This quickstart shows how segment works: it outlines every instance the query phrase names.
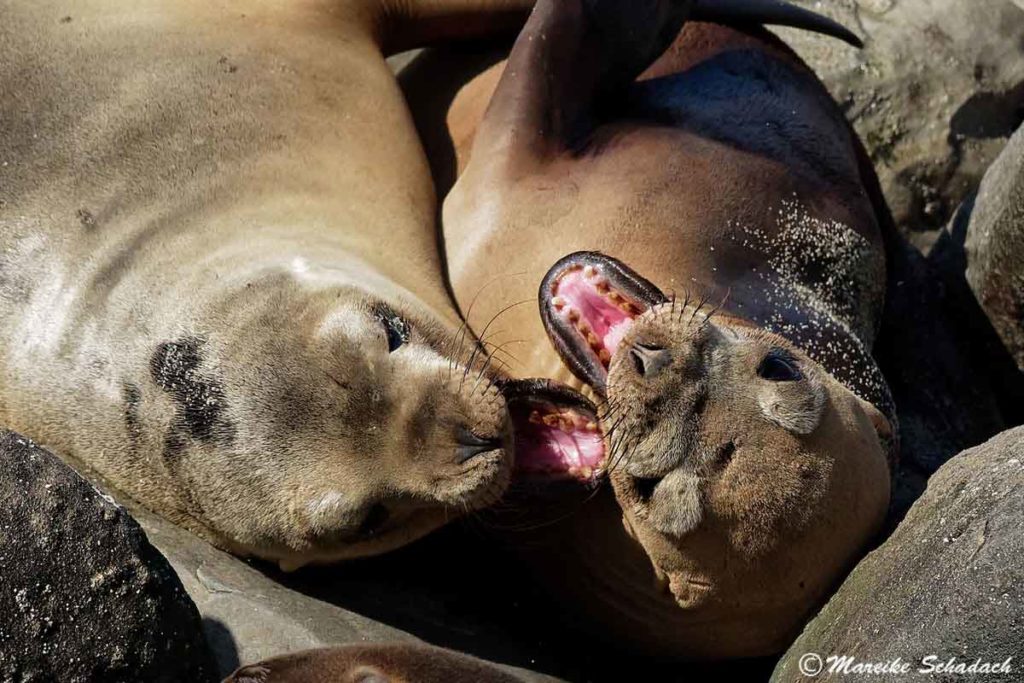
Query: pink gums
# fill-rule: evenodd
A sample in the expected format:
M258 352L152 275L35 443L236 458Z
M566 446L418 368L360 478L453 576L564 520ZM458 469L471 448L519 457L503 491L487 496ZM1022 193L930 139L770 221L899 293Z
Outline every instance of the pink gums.
M623 338L631 327L633 321L642 311L644 307L629 299L613 289L597 267L587 266L568 270L553 284L551 304L562 319L577 332L606 369Z
M601 473L605 457L603 437L593 417L567 409L546 405L535 404L513 410L512 418L515 431L515 449L516 469L522 473L542 475L557 478L568 477L586 481Z

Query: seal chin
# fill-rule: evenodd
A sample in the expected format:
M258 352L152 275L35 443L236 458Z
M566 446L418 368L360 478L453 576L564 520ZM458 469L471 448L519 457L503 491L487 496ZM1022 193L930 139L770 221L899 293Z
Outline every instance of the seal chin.
M517 480L543 483L568 480L584 483L595 483L605 475L607 464L605 441L594 406L585 397L569 388L550 381L533 379L508 382L503 389L511 418L514 448L514 466L513 477Z
M596 252L576 252L563 258L550 269L543 279L539 293L540 312L547 333L560 356L573 373L601 395L605 394L609 366L622 340L628 333L636 318L652 307L666 302L667 298L657 287L617 260Z

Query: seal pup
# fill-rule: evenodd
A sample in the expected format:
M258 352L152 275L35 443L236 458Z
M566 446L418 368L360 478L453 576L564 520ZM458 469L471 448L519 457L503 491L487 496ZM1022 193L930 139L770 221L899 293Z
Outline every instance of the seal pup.
M419 644L397 643L351 645L311 650L274 657L255 664L242 666L225 679L224 683L405 683L521 683L522 679L479 659L447 649Z
M481 32L507 25L510 3L349 1L322 3L144 0L129 7L109 0L90 0L73 6L44 0L4 5L0 31L4 52L0 84L0 423L31 436L155 511L231 552L277 561L284 569L383 552L414 540L456 516L496 501L510 479L510 421L495 367L463 329L445 289L436 234L436 202L423 154L384 54L457 34L468 11L482 15L470 28ZM540 419L524 425L535 437L553 429ZM538 408L542 415L559 400L550 396Z
M884 301L885 257L876 211L884 210L873 173L841 111L806 66L766 30L695 24L678 34L692 3L680 1L541 0L504 66L480 78L480 88L499 83L489 99L468 84L451 108L456 140L473 140L468 162L444 205L443 224L452 284L460 305L472 296L485 316L526 295L540 286L540 317L511 311L502 324L526 342L516 350L526 373L585 384L602 397L612 488L546 535L549 541L531 560L547 585L566 602L576 604L613 642L658 655L711 658L757 656L782 650L883 524L890 488L891 400L869 353Z

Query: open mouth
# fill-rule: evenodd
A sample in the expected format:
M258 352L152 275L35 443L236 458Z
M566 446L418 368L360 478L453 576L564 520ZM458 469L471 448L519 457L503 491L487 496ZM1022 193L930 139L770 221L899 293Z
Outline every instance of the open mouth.
M595 409L585 397L570 389L546 380L524 380L509 383L504 390L513 424L515 457L514 475L517 479L574 480L581 482L595 482L604 474L607 461L604 440Z
M650 308L667 300L658 288L616 260L595 252L577 252L562 259L549 270L541 284L539 295L540 312L549 338L564 361L574 374L600 394L604 395L609 365L621 342L637 317Z

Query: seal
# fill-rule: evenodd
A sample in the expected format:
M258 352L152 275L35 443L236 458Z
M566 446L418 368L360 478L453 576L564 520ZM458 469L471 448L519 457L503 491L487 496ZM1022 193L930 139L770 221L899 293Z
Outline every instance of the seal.
M46 1L6 6L0 34L4 48L0 147L0 423L20 430L155 511L229 551L276 561L285 569L388 551L498 498L509 481L511 425L497 364L461 325L445 288L436 233L436 202L425 159L384 54L459 33L460 17L480 9L476 2L211 3L146 0L129 8L104 0L67 7ZM538 418L522 425L534 443L564 433L549 413L573 415L584 433L594 417L549 396L530 410L531 398L519 391L517 404ZM510 3L493 2L470 28L481 33L508 25Z
M886 261L878 215L885 210L872 169L841 112L808 68L763 28L691 24L679 34L692 2L541 1L502 68L481 77L481 88L498 81L490 99L468 85L451 108L455 140L473 140L461 175L445 203L443 221L453 288L460 305L472 298L484 317L540 289L540 317L511 311L502 325L525 342L517 351L525 373L585 384L602 402L611 487L564 523L546 530L548 541L532 561L545 584L566 603L575 604L613 642L658 655L711 658L766 655L782 650L880 530L889 500L893 406L870 352L883 304Z
M357 683L401 683L414 681L418 683L520 683L522 679L479 659L450 650L426 645L402 643L381 643L354 645L311 650L270 658L259 663L241 667L225 679L224 683L307 683L343 681Z

